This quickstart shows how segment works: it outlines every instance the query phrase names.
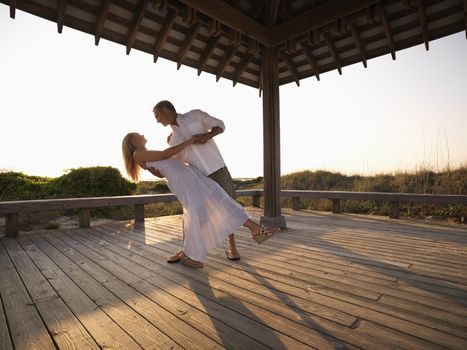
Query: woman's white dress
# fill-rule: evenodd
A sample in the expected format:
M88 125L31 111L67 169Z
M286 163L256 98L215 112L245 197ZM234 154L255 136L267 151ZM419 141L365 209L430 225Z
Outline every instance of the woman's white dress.
M166 178L170 189L178 198L184 209L184 236L183 249L186 255L192 259L202 261L206 258L207 252L224 243L226 238L243 224L249 218L242 206L234 200L214 181L200 173L197 169L173 158L161 161L147 162L146 167L151 168L157 168Z

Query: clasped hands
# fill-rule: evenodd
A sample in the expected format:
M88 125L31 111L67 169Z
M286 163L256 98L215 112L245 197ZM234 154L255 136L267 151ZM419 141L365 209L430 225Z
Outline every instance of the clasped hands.
M206 134L201 134L193 135L192 139L191 139L193 143L204 144L208 141L211 137L210 133L204 133ZM147 170L157 177L162 178L164 177L160 172L158 169L152 168L147 168L144 166L142 166L143 169ZM172 135L169 135L167 139L168 143L169 142Z

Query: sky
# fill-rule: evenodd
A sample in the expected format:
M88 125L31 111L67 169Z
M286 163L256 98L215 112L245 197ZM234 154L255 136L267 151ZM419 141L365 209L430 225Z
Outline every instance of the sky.
M213 75L203 72L199 78L194 69L184 66L178 71L175 63L160 58L155 65L152 56L135 50L126 56L125 47L102 39L96 48L93 36L65 27L62 34L58 34L55 23L18 11L15 20L9 18L8 6L0 5L0 170L21 171L31 175L60 176L68 169L89 166L112 166L124 171L121 153L121 141L126 132L135 131L145 134L150 149L164 149L170 129L156 124L152 111L153 104L162 99L172 100L179 113L200 108L225 122L227 130L215 139L234 178L260 177L263 171L262 118L262 103L257 90L240 84L233 88L230 81L223 79L216 83ZM281 171L283 175L294 171L323 169L350 174L370 175L383 172L412 171L422 167L438 170L467 163L467 41L464 32L430 42L430 51L426 52L422 45L397 52L397 61L392 61L390 55L369 60L367 70L360 64L344 67L342 77L335 71L322 74L320 83L313 77L301 81L300 88L293 83L280 87L281 129ZM142 178L148 180L154 178L147 172Z

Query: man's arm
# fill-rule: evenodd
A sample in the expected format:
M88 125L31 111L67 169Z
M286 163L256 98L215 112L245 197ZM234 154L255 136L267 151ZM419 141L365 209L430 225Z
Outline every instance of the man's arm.
M164 177L160 172L158 169L154 168L150 167L152 168L146 168L145 163L142 163L145 165L140 165L143 169L148 171L154 175L155 176L160 178L164 178Z
M212 138L224 132L225 128L225 125L222 120L216 118L201 110L195 110L196 114L198 118L202 121L206 128L210 130L208 133L196 135L194 135L198 137L197 143L205 143Z

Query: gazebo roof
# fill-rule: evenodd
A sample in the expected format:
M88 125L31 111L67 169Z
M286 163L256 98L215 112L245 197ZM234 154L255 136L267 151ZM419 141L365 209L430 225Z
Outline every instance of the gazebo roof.
M175 62L178 68L183 64L197 69L198 73L207 72L215 75L217 80L222 77L232 81L261 89L261 54L264 47L272 47L277 49L279 59L278 68L279 72L278 83L283 84L314 76L319 80L320 74L337 69L341 74L343 67L360 62L366 66L369 59L390 53L395 60L397 51L423 43L428 50L429 41L455 33L466 29L467 1L455 0L272 0L180 0L0 0L10 7L10 16L14 17L16 8L50 20L57 23L59 33L66 26L94 35L96 46L102 38L124 45L128 54L133 48L153 55L155 62L159 56Z

